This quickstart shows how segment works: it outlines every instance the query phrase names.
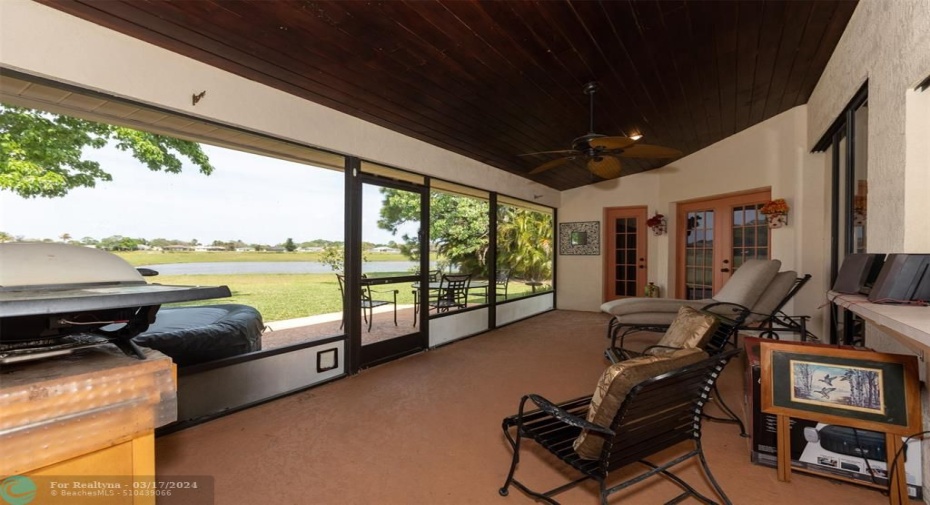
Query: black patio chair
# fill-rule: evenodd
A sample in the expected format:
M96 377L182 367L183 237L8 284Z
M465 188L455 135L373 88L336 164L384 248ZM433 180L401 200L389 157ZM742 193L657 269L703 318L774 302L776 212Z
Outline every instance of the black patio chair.
M483 292L472 295L482 299L484 303L489 303L489 290L495 288L497 300L500 301L506 300L510 278L510 269L497 269L493 278L489 279L488 285L483 287L481 286L473 287L472 290L483 288Z
M699 312L714 316L718 321L717 326L703 347L710 355L718 354L730 347L736 347L739 330L744 327L746 319L751 313L750 309L737 304L718 302L704 306ZM667 332L670 325L657 325L653 326L641 325L634 331L629 330L612 335L610 346L605 351L605 356L612 364L668 347L662 344L662 338L655 344L647 347L641 351L637 351L627 346L626 337L639 331Z
M507 296L510 277L510 269L500 269L495 272L495 278L494 280L497 297L498 300L505 300Z
M419 289L413 289L412 292L414 303L414 319L413 326L416 326L418 318L418 314L420 305L419 300ZM433 283L440 282L442 274L440 270L431 270L427 272L428 282ZM432 296L437 290L427 287L426 290L428 299L433 297ZM419 276L421 271L417 270L415 275Z
M367 331L371 331L373 320L373 308L393 304L394 311L393 316L395 326L397 326L397 295L400 291L395 289L383 291L372 290L370 284L363 282L361 286L361 298L360 302L364 320L367 324ZM344 304L346 299L345 292L345 280L343 274L336 274L339 284L341 296ZM373 298L373 293L384 294L393 294L393 300L377 300ZM344 325L344 310L343 312L343 318L340 325L340 330ZM364 275L362 279L367 279Z
M454 308L458 309L467 307L468 290L471 276L470 274L458 274L454 275L443 275L441 279L439 288L436 299L429 302L430 308L434 308L439 312L446 312Z
M747 308L737 304L722 302L716 302L704 307L698 312L713 316L717 322L710 335L702 346L703 350L712 356L720 354L730 349L738 347L738 335L751 311ZM611 363L615 363L644 355L653 355L678 348L665 345L665 335L655 344L648 346L640 352L624 347L624 340L631 332L627 331L619 335L620 345L616 342L618 335L614 333L611 345L605 352L605 356ZM704 413L704 417L715 421L736 424L739 428L741 437L749 437L741 418L725 402L714 385L713 395L716 404L726 417L719 417ZM666 333L669 327L665 327Z
M606 505L608 496L652 476L661 475L684 489L681 494L666 503L678 503L690 495L706 503L716 503L671 472L671 468L696 456L712 487L726 505L731 503L711 472L702 449L701 436L703 409L722 370L730 359L738 354L740 350L729 350L709 358L645 380L631 388L608 423L602 425L593 423L586 419L593 396L583 397L557 405L538 395L532 394L521 397L517 414L504 419L502 425L505 436L514 451L509 474L498 493L507 496L511 484L535 499L558 505L553 496L589 479L595 480L598 484L601 505ZM520 458L520 448L524 438L538 443L568 467L573 468L581 477L544 492L536 492L514 477ZM603 440L598 458L586 460L575 448L583 430L587 430L587 437L596 437ZM610 472L635 463L643 465L645 471L608 488L606 482ZM652 463L647 457L682 443L692 443L693 449L663 464ZM524 411L528 400L537 406L538 410Z

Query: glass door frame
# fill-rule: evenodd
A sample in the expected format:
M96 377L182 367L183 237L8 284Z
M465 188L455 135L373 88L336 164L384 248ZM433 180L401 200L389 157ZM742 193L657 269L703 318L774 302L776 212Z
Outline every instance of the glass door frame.
M771 188L760 188L737 193L720 195L678 203L676 211L677 230L675 298L685 299L687 294L686 252L687 236L687 212L699 210L710 210L714 212L714 227L715 231L713 249L713 294L717 293L735 269L733 255L733 223L732 214L733 208L771 200ZM771 259L771 235L768 239L768 254Z
M615 227L617 218L632 218L636 220L637 227L636 234L637 248L636 275L636 285L633 296L642 296L648 279L648 239L646 222L648 213L647 206L629 206L625 207L604 207L605 239L603 302L610 301L624 297L616 294L616 289L611 287L616 283L616 238Z
M423 300L424 286L428 286L429 256L429 192L428 183L421 185L361 173L360 164L358 158L349 158L347 170L347 203L345 266L347 301L345 305L346 334L348 347L347 358L347 371L353 375L360 370L427 349L429 340L428 329L428 310L420 310L418 326L409 334L362 346L363 323L361 311L362 239L362 222L363 188L365 184L412 192L420 195L420 228L419 239L420 255L419 276L414 274L390 278L390 282L420 282L419 300Z
M856 112L868 102L868 81L865 81L831 126L810 152L816 153L829 151L830 159L830 226L831 236L829 256L830 260L830 286L834 284L841 264L847 255L856 252L854 214L857 150ZM855 321L858 316L833 304L829 312L830 344L852 344L862 335L856 335L863 326ZM862 230L867 238L867 225Z

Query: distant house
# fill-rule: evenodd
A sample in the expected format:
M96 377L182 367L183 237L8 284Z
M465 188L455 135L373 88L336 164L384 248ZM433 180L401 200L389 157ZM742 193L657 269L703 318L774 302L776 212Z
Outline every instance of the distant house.
M283 247L268 247L266 250L266 251L271 252L284 252L287 250Z
M323 252L324 248L322 247L303 247L298 249L299 252Z
M372 252L379 253L400 253L400 250L396 248L393 248L385 246L378 246L380 247L375 247L369 250Z
M224 251L227 249L222 246L216 246L198 245L193 248L194 251L201 252L209 252Z
M234 250L237 252L247 252L254 251L254 247L238 247Z
M169 246L164 246L164 250L170 252L177 252L192 251L195 249L191 246L185 245L167 245Z

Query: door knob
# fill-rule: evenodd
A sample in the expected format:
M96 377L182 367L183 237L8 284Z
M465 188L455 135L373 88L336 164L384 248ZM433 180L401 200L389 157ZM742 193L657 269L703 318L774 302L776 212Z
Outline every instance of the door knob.
M728 268L722 268L720 271L725 273L730 272L730 269Z

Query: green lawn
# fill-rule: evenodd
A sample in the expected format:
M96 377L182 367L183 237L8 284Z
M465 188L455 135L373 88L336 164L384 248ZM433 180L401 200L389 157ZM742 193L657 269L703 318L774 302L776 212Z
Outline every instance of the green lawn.
M338 283L335 274L237 274L233 275L163 275L147 278L148 282L169 285L201 285L205 286L228 285L233 294L231 298L205 300L178 305L200 305L224 303L236 303L252 306L261 312L264 321L269 322L342 311ZM389 290L398 289L398 304L413 304L413 295L409 282L374 287L373 299L392 299ZM520 281L511 281L508 287L508 299L531 294L531 288ZM474 303L479 299L473 298Z

